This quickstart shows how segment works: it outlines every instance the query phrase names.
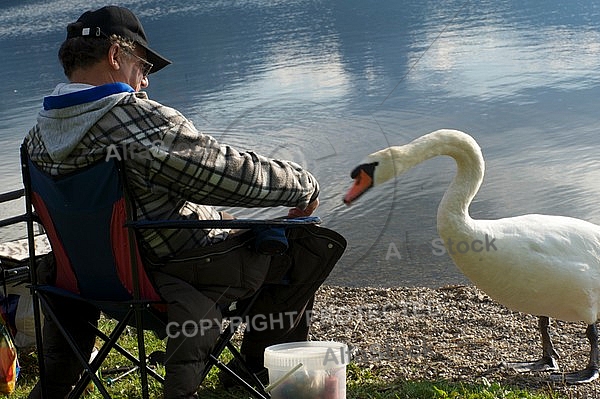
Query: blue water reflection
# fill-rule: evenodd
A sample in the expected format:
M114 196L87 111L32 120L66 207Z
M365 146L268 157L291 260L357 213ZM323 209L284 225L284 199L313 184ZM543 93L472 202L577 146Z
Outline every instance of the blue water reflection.
M368 194L351 209L342 205L341 198L350 183L348 172L368 153L385 146L401 144L437 128L457 128L471 133L481 144L487 164L486 179L472 207L473 217L496 218L526 213L564 214L600 223L597 147L600 143L597 104L600 93L600 6L593 1L468 1L464 0L396 1L333 0L329 1L235 1L168 2L132 0L120 3L134 10L144 23L153 47L175 62L150 80L149 96L178 109L202 129L226 143L278 157L290 158L312 169L323 185L320 213L326 224L339 230L349 239L349 249L330 282L355 285L439 285L465 282L447 256L434 256L431 242L436 238L435 221L436 207L455 170L450 159L433 159L397 181ZM57 47L64 37L64 26L86 9L101 7L103 2L44 1L29 0L0 3L0 47L3 57L0 67L0 114L2 187L6 190L19 187L18 144L33 123L43 95L64 79L56 58ZM253 209L244 213L258 217L265 214Z

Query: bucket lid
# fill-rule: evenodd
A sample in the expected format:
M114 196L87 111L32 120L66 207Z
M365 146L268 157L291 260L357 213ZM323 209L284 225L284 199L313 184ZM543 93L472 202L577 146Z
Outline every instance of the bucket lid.
M311 341L307 342L294 342L275 345L267 347L264 354L264 363L266 368L271 369L280 369L287 370L293 368L301 362L306 369L317 369L324 370L336 368L344 366L348 364L350 359L348 348L346 344L330 341Z

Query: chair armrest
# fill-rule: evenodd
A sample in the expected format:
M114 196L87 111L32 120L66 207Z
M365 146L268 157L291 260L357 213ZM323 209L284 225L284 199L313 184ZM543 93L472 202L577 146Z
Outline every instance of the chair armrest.
M259 227L290 227L302 225L317 224L321 223L320 217L310 216L311 217L270 219L236 219L214 220L150 220L130 221L124 224L126 227L130 227L137 230L146 229L205 229L210 228L233 229L249 229Z

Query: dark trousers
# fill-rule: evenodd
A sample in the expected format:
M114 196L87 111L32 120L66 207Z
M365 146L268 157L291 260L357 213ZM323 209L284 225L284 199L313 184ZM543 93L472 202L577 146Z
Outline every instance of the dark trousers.
M346 243L343 237L333 231L315 226L307 226L288 230L289 247L285 254L272 257L256 253L252 234L246 233L229 239L221 243L189 251L152 273L157 288L168 304L169 335L177 337L170 338L167 345L165 398L191 398L201 382L199 378L205 365L205 360L220 331L217 321L221 319L220 308L238 300L242 306L245 299L253 295L259 287L263 287L247 318L241 351L250 367L256 369L263 366L264 349L268 346L280 343L307 340L309 331L310 319L315 293L325 280L344 251Z

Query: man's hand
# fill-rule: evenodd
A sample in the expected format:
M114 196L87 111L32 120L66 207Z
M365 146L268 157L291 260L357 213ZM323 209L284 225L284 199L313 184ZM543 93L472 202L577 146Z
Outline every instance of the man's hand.
M288 218L304 217L309 216L313 213L320 203L317 197L316 199L309 203L305 209L301 209L297 207L290 209L288 213Z

